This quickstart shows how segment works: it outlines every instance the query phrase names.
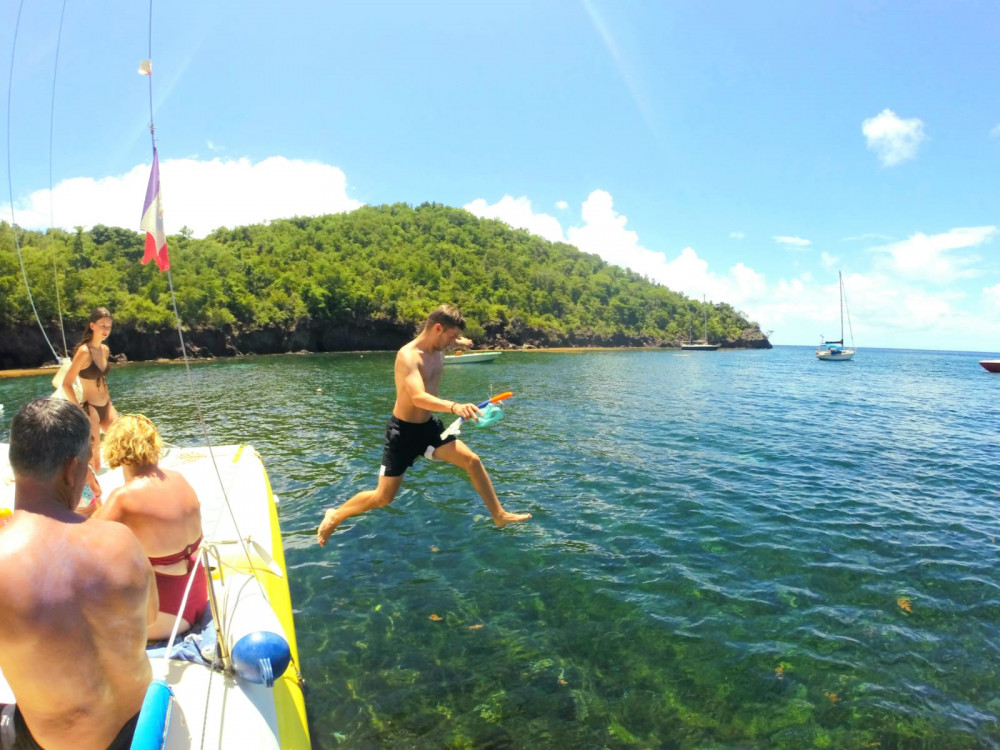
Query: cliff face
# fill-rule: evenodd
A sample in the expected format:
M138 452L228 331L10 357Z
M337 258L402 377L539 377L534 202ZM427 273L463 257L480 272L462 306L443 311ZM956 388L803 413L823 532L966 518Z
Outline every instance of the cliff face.
M759 328L751 327L743 330L740 339L732 342L727 342L722 345L728 347L752 349L769 349L773 348L767 337Z
M363 325L303 325L293 330L263 329L236 334L220 330L186 330L183 334L189 357L196 358L282 353L305 350L318 352L364 350L390 350L398 348L413 335L413 328L376 320ZM144 361L182 357L177 330L172 328L155 331L136 331L117 325L107 343L113 355L129 361ZM0 369L31 368L54 362L54 358L38 327L30 328L23 326L13 330L0 330ZM46 330L58 352L62 353L62 340L58 330ZM75 336L67 341L72 352L77 341Z
M609 335L601 335L588 330L572 331L565 334L524 326L516 319L505 326L485 326L487 338L483 348L562 347L670 347L679 348L681 340L670 340L654 337L633 336L621 333ZM773 346L758 328L746 328L738 339L719 342L722 348L750 349L769 349Z
M189 356L196 359L251 354L270 354L303 351L324 352L398 349L416 333L413 327L392 322L376 320L355 324L305 323L292 330L272 328L237 333L213 329L183 331ZM604 336L585 331L564 334L530 328L513 321L505 326L486 329L485 348L628 346L678 346L680 343L621 335ZM117 325L108 341L112 354L128 361L143 361L180 358L182 354L176 328L153 331L138 331ZM14 329L0 330L0 370L38 367L55 360L38 327L21 326ZM771 344L758 329L746 329L739 340L722 342L724 348L771 349ZM57 329L51 327L46 333L58 352L62 353L62 339ZM75 333L67 341L72 352L78 340Z

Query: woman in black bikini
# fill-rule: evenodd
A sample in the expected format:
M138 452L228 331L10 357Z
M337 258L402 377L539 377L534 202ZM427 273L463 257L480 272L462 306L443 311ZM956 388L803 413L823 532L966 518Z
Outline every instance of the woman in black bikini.
M100 505L101 490L95 475L100 467L100 431L105 430L119 417L110 399L106 378L111 365L109 348L103 343L112 330L112 315L107 308L97 307L90 314L88 326L74 354L71 365L63 381L63 392L68 400L81 406L91 421L93 458L91 464L93 472L87 481L94 495L88 514ZM79 375L82 384L83 402L79 404L73 389L73 383Z

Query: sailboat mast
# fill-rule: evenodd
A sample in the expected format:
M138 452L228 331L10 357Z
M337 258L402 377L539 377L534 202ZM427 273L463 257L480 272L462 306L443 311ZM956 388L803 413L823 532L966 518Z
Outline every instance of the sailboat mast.
M841 332L841 344L842 346L844 341L843 320L843 293L842 272L838 271L839 287L840 316Z

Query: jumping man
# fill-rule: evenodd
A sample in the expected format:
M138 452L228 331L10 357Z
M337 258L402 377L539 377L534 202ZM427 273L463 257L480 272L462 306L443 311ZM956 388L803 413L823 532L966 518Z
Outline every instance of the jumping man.
M477 419L481 413L474 403L463 404L439 398L437 394L444 365L444 352L453 345L468 346L473 342L460 336L465 326L464 318L458 309L450 305L441 305L429 315L421 332L399 350L395 362L396 399L392 414L387 423L382 461L377 488L360 492L336 509L327 509L317 534L319 544L323 547L338 526L349 517L390 504L398 492L405 472L421 454L433 460L443 460L466 470L474 487L483 500L498 527L530 518L530 514L507 512L501 505L481 460L466 444L451 435L442 440L443 424L432 412L448 412L466 419Z

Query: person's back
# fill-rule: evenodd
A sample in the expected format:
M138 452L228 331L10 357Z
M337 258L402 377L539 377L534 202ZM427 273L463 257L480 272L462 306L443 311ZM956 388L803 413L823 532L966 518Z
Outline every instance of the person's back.
M158 462L163 448L162 441L153 423L143 415L125 414L107 431L104 452L110 468L122 466L125 484L111 493L105 505L95 513L94 518L117 522L128 527L138 539L153 568L159 596L160 612L146 634L151 641L168 638L179 618L179 633L190 629L204 614L208 601L208 583L204 567L197 564L197 553L202 537L200 502L194 489L180 472L159 468ZM196 578L189 591L186 583L190 573Z
M89 422L78 407L61 400L41 399L26 406L12 422L10 456L16 479L15 512L0 529L0 634L0 667L15 697L23 722L36 742L49 750L110 747L138 712L152 674L144 648L147 624L156 610L157 598L149 565L137 540L125 527L113 523L85 520L71 510L84 484L89 458ZM63 450L78 437L81 442L77 457L55 461L60 466L52 473L35 454Z
M194 490L183 475L175 471L150 466L146 474L133 477L121 488L113 492L106 505L94 518L111 518L129 527L140 542L147 555L152 558L169 556L194 544L200 539L202 530L200 503Z

